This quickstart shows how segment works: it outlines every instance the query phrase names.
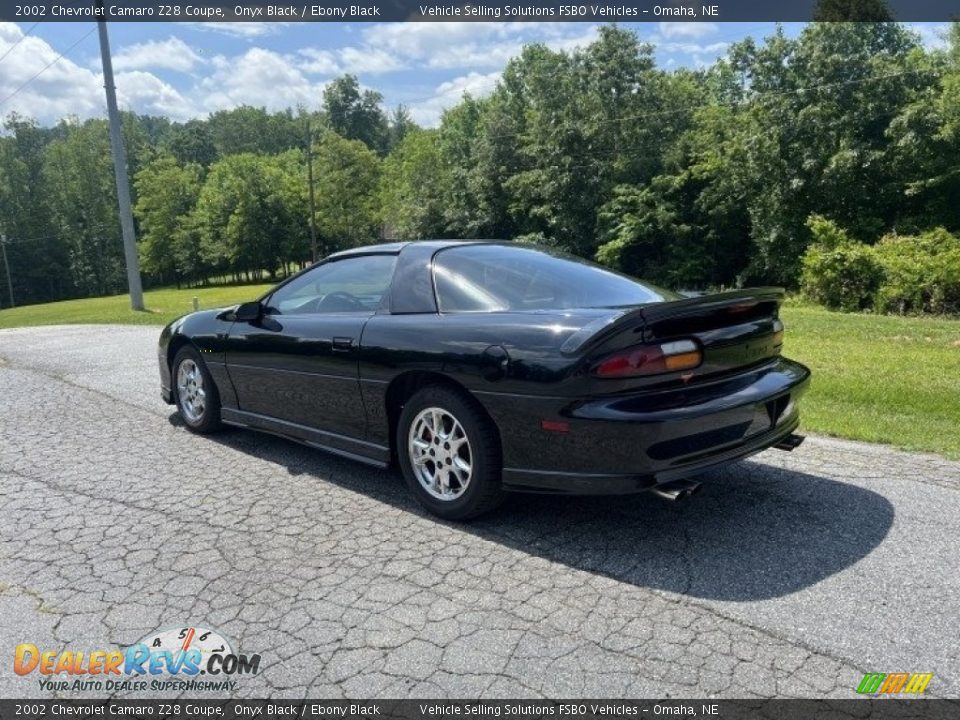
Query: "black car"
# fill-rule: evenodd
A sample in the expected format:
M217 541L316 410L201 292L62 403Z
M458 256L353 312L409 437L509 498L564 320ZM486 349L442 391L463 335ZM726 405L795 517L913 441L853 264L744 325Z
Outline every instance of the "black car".
M196 312L168 324L160 336L159 359L163 399L175 404L189 429L209 433L222 423L270 432L382 468L396 461L414 494L429 510L448 519L464 519L493 508L507 491L578 493L626 493L651 490L671 498L687 494L697 486L688 476L774 446L789 450L797 445L798 400L810 380L808 368L781 356L783 326L778 316L783 290L759 288L686 298L562 253L540 247L498 242L423 241L369 246L336 253L280 284L260 299L227 309Z

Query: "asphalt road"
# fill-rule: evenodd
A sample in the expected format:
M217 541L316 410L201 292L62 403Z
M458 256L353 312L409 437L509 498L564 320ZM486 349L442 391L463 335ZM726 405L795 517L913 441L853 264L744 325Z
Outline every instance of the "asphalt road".
M238 696L337 697L554 697L851 696L864 672L934 672L928 695L960 696L958 629L960 610L960 463L863 444L812 438L794 453L771 451L706 477L702 493L688 503L672 504L654 497L573 499L517 496L497 513L467 526L442 523L420 512L395 472L377 471L275 438L239 430L202 438L187 432L159 397L154 328L73 326L0 332L0 697L50 697L32 677L12 673L12 649L19 642L84 651L129 645L157 628L189 624L213 625L235 640L241 652L262 654L261 673L238 679Z

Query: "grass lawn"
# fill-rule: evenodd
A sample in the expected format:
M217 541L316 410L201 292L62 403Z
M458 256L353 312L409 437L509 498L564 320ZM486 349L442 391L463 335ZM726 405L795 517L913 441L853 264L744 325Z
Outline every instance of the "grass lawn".
M259 298L271 285L242 285L178 290L168 288L144 292L144 303L147 309L141 312L131 310L128 295L102 297L11 308L0 310L0 328L57 324L102 323L119 324L143 324L164 325L175 318L192 311L192 297L197 296L200 309L221 307Z
M781 312L786 327L784 354L809 366L815 375L802 407L802 428L810 432L893 445L902 448L935 452L953 459L960 459L960 319L880 316L836 313L821 308L790 303Z
M803 406L803 429L808 432L893 445L902 448L934 452L960 460L960 319L910 318L836 313L791 301L781 311L787 330L785 337L785 354L810 366L815 376ZM71 301L0 310L0 328L68 323L128 323L161 325L191 310L192 296L198 296L201 308L218 307L256 298L266 290L266 284L181 290L165 289L145 293L146 312L130 311L127 295Z

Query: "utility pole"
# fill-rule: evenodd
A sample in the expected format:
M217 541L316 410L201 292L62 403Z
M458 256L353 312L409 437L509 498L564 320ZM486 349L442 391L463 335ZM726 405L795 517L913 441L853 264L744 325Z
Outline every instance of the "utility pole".
M309 208L310 214L309 223L311 242L312 262L318 261L318 246L315 222L315 206L314 181L312 155L312 137L309 113L306 113L306 155L308 175L308 188Z
M132 213L125 153L121 132L121 125L118 110L103 0L97 0L99 37L110 129L110 136L115 173L119 211L124 247L130 302L133 310L143 311L144 307Z
M10 300L10 306L11 308L15 306L11 275L6 250L7 239L6 235L0 234L0 250L2 250L2 255L5 267Z

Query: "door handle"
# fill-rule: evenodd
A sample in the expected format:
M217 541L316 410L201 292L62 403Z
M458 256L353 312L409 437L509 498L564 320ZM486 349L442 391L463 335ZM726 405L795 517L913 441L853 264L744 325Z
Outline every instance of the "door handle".
M347 351L352 349L354 340L349 337L334 337L332 345L334 351Z

